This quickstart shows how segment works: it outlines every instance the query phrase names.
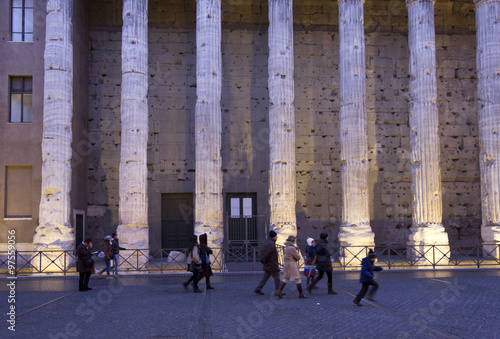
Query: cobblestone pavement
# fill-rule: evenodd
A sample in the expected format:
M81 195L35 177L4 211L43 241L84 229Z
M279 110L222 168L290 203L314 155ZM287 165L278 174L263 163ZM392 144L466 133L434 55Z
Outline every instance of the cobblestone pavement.
M55 278L17 278L15 292L15 332L8 329L9 295L9 279L0 278L0 305L4 319L0 334L0 338L197 338L500 338L500 272L496 270L415 271L377 271L376 279L380 285L377 302L363 301L364 307L356 307L352 301L361 286L358 282L359 272L334 272L334 288L338 295L326 295L326 276L309 299L297 299L298 294L293 282L287 284L285 297L280 300L272 295L273 284L270 279L264 289L265 297L252 293L262 274L219 274L213 278L215 289L198 294L185 291L180 283L189 275L124 276L111 280L91 276L92 291L76 292L77 277Z

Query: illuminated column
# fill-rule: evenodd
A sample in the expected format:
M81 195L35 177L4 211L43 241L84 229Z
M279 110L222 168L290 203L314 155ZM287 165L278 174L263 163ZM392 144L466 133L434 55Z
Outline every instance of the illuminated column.
M222 172L221 147L221 108L220 103L222 82L221 49L221 0L197 0L196 34L196 56L197 98L195 110L195 152L196 156L195 171L195 231L197 235L208 233L208 245L215 248L221 248L224 234L223 228Z
M365 42L364 29L364 12L363 8L364 0L338 0L339 10L340 56L340 90L341 108L340 112L341 146L341 155L342 167L341 171L343 204L342 215L342 222L338 236L341 246L348 246L343 254L346 265L357 265L366 254L365 246L374 247L374 234L370 228L368 190L368 152L367 129L367 116L365 100L366 94Z
M269 0L269 38L268 81L270 102L269 107L270 141L269 197L270 209L270 229L274 229L278 234L278 243L283 243L289 235L297 235L295 208L296 198L295 155L295 123L294 100L294 77L293 4L292 0Z
M74 232L70 222L71 211L70 192L71 188L72 126L73 100L73 65L72 14L73 0L54 0L47 2L47 7L44 60L44 86L43 121L41 199L39 209L39 224L33 239L34 251L47 250L74 250ZM45 257L39 258L33 258L33 264L39 269L47 272L59 270L65 266L63 254L57 262L59 268Z
M409 30L410 68L410 124L412 191L413 198L412 207L412 226L408 244L410 248L409 255L420 263L425 264L435 263L446 264L449 250L448 241L448 236L442 224L442 196L440 167L440 145L438 131L437 87L436 68L435 38L434 17L434 0L406 0L408 11ZM428 245L444 245L436 247Z
M477 31L476 35L477 47L477 69L479 81L477 90L478 100L480 147L482 222L481 231L485 254L499 258L498 246L500 242L500 141L499 135L500 131L500 0L475 0L476 10L476 23Z
M123 0L122 56L121 115L121 146L119 176L119 224L117 231L120 241L120 245L128 249L149 249L148 214L147 168L148 112L147 96L148 88L148 0ZM139 265L143 265L147 260L147 252L143 250L139 256ZM136 265L138 259L134 257L130 262ZM129 256L131 252L124 251L123 256Z

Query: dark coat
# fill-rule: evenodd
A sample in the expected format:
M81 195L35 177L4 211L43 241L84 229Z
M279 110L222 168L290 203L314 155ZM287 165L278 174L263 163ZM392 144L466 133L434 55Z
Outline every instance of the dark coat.
M104 259L105 259L109 260L113 258L113 255L112 246L109 240L104 240L104 241L102 244L102 250L104 254Z
M325 239L321 239L317 242L316 247L316 251L317 257L316 266L317 270L326 272L331 271L332 271L331 256L331 255L328 249L328 243Z
M112 251L113 255L115 254L119 254L119 250L126 250L126 249L119 246L119 240L113 238L112 241Z
M78 246L77 251L78 260L77 261L77 271L80 272L90 272L92 267L93 266L87 266L86 262L92 255L90 249L82 243Z
M213 254L213 252L209 246L208 248L207 241L207 237L206 233L199 236L200 245L199 246L199 251L200 257L202 264L202 277L209 277L213 275L213 273L210 265L206 260L206 256Z
M263 270L269 272L279 272L280 270L278 259L278 254L275 242L271 239L267 239L264 243L261 250L261 258L263 265Z
M384 269L383 268L379 266L375 266L372 262L368 257L366 257L362 259L362 267L360 275L360 283L367 283L373 280L374 279L374 275L373 271L381 271Z
M315 261L316 254L316 250L315 246L309 246L307 250L307 262L312 264L313 260L315 265L317 260L317 257Z

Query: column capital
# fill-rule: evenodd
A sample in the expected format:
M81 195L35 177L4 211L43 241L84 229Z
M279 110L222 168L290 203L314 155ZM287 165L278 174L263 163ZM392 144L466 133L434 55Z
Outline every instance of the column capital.
M435 4L436 0L405 0L406 2L406 6L408 7L412 5L417 3L421 3L432 2L433 6Z
M500 0L473 0L476 8L478 8L478 7L488 3L496 3L500 4Z

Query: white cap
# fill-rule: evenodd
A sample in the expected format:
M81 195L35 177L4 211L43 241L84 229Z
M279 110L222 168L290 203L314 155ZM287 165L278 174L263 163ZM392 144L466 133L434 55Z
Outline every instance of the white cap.
M315 241L315 239L309 237L307 240L307 244L310 246L311 246L313 241Z

